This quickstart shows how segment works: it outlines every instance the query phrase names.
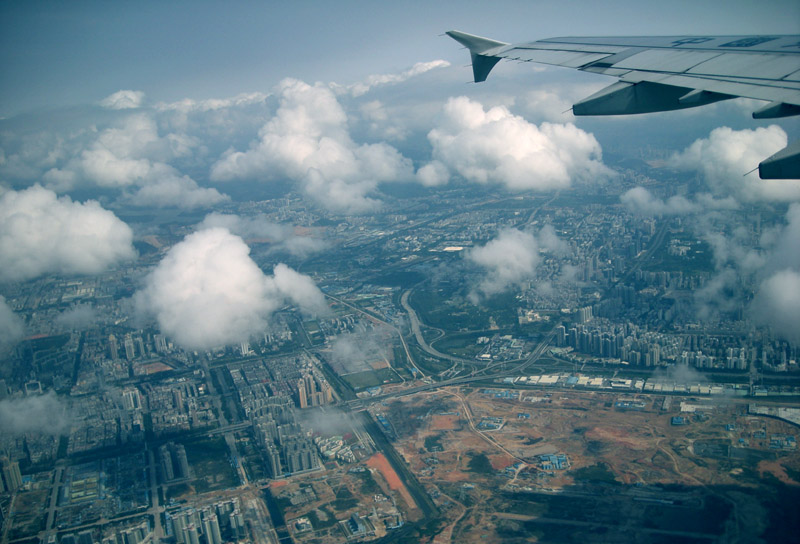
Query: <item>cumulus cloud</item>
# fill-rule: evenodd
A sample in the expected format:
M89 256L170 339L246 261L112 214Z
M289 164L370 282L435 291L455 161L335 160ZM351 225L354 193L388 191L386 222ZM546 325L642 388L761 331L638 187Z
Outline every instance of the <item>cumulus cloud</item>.
M29 279L48 273L79 274L92 274L101 272L117 262L135 258L135 252L132 246L133 233L129 227L111 212L102 208L98 202L90 200L84 203L74 202L68 197L58 198L54 192L37 185L23 191L9 191L0 196L0 279L13 281Z
M699 172L713 194L721 196L733 196L739 201L747 202L766 201L788 201L800 199L800 180L760 180L756 172L749 173L763 160L787 145L787 135L777 124L768 127L737 131L727 127L721 127L713 130L707 138L698 139L686 149L673 155L667 162L670 167L681 170Z
M753 302L753 307L757 321L771 326L775 333L793 343L800 343L800 272L790 269L784 269L773 274L761 283L757 294Z
M100 105L106 108L116 110L140 108L144 100L145 95L142 91L125 90L121 90L107 97L100 102Z
M271 314L287 302L293 302L307 313L322 312L326 309L323 296L309 278L279 263L273 277L267 277L249 256L249 248L242 239L223 228L211 228L191 234L171 249L160 263L145 279L144 288L135 295L134 303L141 314L154 316L161 330L186 349L207 349L244 340L266 329Z
M680 195L671 196L665 200L657 197L644 187L638 186L627 191L620 196L621 203L632 213L645 216L654 216L691 215L726 210L734 210L739 208L739 203L732 197L716 198L709 193L700 193L694 196L693 200Z
M7 399L0 401L0 432L4 435L18 435L28 433L36 433L56 436L67 432L71 423L71 416L67 404L50 391L43 395L27 397L19 399Z
M379 182L394 181L412 178L411 162L392 147L384 143L356 145L347 131L347 115L331 90L319 84L312 86L298 80L286 79L278 86L280 105L275 116L260 130L260 140L252 142L247 152L229 150L211 169L211 180L257 179L272 180L287 177L300 183L306 194L328 209L345 213L361 213L375 208L378 201L368 196L375 191Z
M484 269L485 275L470 296L474 303L480 300L480 295L489 296L502 292L511 287L533 278L536 268L540 261L539 250L539 245L533 234L515 229L501 230L497 237L483 246L473 248L466 255L466 259Z
M554 89L551 87L547 89L536 89L526 92L521 98L521 106L525 112L527 114L546 121L555 122L569 122L574 120L574 116L571 111L574 100L565 99L565 89Z
M417 171L416 176L417 181L423 185L429 187L442 185L447 183L450 178L449 168L439 161L435 160L423 166Z
M4 297L0 294L0 354L3 354L14 347L22 338L24 333L24 324L22 320L7 304Z
M789 206L786 215L787 225L780 230L773 240L771 245L772 249L767 266L767 272L771 273L788 267L800 272L800 203L794 203Z
M436 60L427 62L419 62L404 72L393 74L370 75L365 80L351 85L343 86L334 85L334 89L340 92L347 92L356 97L362 96L375 87L403 82L413 77L438 68L445 68L450 66L449 62L445 60Z
M230 201L230 197L213 188L202 188L190 177L181 175L174 169L166 165L156 165L153 169L154 176L151 181L141 186L133 192L125 194L123 201L139 206L160 207L176 207L184 209L193 209L210 207L220 203Z
M188 209L207 207L230 199L213 188L202 188L191 178L181 174L166 161L188 156L198 145L196 139L181 133L171 133L161 137L155 120L145 113L127 116L119 125L102 130L87 147L61 167L48 170L43 177L50 188L60 191L65 191L87 183L101 187L126 189L123 201L137 205L162 207L173 206Z
M566 255L569 251L569 245L557 235L554 228L550 224L546 224L537 234L537 239L541 250L548 251L556 255Z
M56 325L65 329L82 329L93 325L97 320L98 316L96 311L91 304L76 304L56 317L54 321Z
M539 127L514 114L502 105L487 110L479 103L464 97L450 98L445 106L440 124L428 133L428 138L433 148L433 157L453 172L471 182L504 184L510 190L554 190L569 187L574 179L586 181L610 175L610 170L603 165L600 145L594 137L571 124L542 123Z
M328 313L328 307L323 294L309 276L297 272L283 263L279 263L274 268L272 282L277 293L288 299L303 311L313 315L319 315Z
M770 326L780 336L792 342L800 344L800 203L793 203L786 213L787 225L775 236L762 270L763 276L752 304L756 321Z
M367 131L371 136L383 139L392 140L404 140L408 135L408 130L404 127L402 122L397 115L391 115L383 103L378 100L374 100L361 104L358 110L362 118L367 124Z
M228 109L256 104L261 104L265 102L270 95L258 92L252 93L242 93L231 98L214 99L196 100L188 98L175 102L168 103L162 102L155 105L156 109L160 111L203 112Z
M652 216L682 215L694 213L700 210L699 206L695 203L688 200L682 196L673 196L665 201L657 198L645 188L639 186L629 190L620 196L621 202L632 212L643 215Z
M311 236L295 234L295 229L289 226L273 223L263 214L250 217L245 217L233 214L225 214L214 212L205 217L203 221L198 225L198 229L204 229L218 227L226 228L233 233L245 239L256 239L261 240L265 239L275 244L278 249L283 249L295 256L302 257L322 250L328 247L325 241Z

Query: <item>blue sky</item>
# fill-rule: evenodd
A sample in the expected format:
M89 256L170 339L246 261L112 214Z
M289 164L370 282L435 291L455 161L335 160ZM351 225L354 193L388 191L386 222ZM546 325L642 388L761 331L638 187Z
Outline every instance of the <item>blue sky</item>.
M718 1L553 1L381 2L370 1L310 2L216 2L179 0L168 2L30 1L0 3L0 115L7 116L36 109L95 102L120 89L138 89L157 101L231 96L243 92L267 91L284 77L294 77L308 81L354 82L369 74L402 71L417 62L439 59L465 64L463 53L440 33L455 28L511 42L563 35L632 35L800 33L800 4L792 0L761 2L736 0Z

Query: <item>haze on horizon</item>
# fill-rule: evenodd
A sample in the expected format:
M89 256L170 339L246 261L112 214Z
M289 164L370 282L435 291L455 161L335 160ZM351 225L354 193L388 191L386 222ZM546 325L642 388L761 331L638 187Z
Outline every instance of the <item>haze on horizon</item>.
M609 78L562 69L502 63L485 84L470 84L465 52L440 32L454 27L509 41L564 35L796 33L800 7L789 1L760 6L747 2L645 4L622 1L600 6L587 1L560 7L546 2L466 3L458 8L401 1L388 6L356 1L325 9L310 1L288 4L149 3L125 6L102 3L5 3L2 7L0 104L0 253L3 281L22 281L48 274L89 274L136 259L133 242L142 235L117 217L123 209L156 207L210 213L239 199L261 198L257 187L294 191L312 206L341 218L385 211L385 189L394 184L417 186L433 194L441 187L476 184L511 194L548 193L589 183L614 184L616 162L627 157L655 160L693 180L689 194L655 196L642 186L621 196L621 202L637 213L656 215L684 214L701 223L709 211L755 205L775 206L786 217L785 244L791 248L795 209L800 198L800 181L763 181L744 174L798 133L797 119L757 122L748 117L753 104L740 100L687 111L622 118L576 119L566 110L575 101L610 83ZM768 317L783 293L800 287L798 263L775 263L768 243L755 268L764 286L756 300ZM275 277L254 275L266 290L255 314L230 315L233 322L267 319L278 298L293 299L292 280L301 290L309 288L302 274L277 268L291 281L275 288ZM174 247L176 266L156 268L151 279L164 269L180 273L180 249L209 250L200 240L211 240L199 224L195 236ZM719 262L739 273L751 274L752 261L730 257L732 240L719 243ZM226 219L218 239L240 244L245 218ZM495 233L499 239L535 244L529 234ZM303 249L287 234L279 235L293 251L324 250L323 246ZM246 244L237 255L244 270L252 267ZM480 289L493 294L521 281L517 279L493 287ZM235 284L222 282L221 294L235 291ZM242 331L235 330L222 340L239 340ZM142 312L163 315L151 307Z

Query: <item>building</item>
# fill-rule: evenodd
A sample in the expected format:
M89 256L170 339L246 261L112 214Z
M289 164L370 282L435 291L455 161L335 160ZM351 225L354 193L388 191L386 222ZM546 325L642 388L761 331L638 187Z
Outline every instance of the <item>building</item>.
M123 344L126 356L126 360L130 361L135 358L135 352L134 343L132 337L130 333L125 335Z
M138 390L134 387L128 387L123 390L122 395L123 405L126 410L131 411L141 410L141 398Z
M22 486L22 479L19 464L15 461L11 461L7 458L2 458L2 478L5 491L12 493Z
M119 357L119 346L116 337L111 333L108 338L108 342L109 356L113 361L117 361Z
M159 458L162 478L164 482L179 479L186 479L191 477L191 474L185 449L183 445L170 442L159 447Z

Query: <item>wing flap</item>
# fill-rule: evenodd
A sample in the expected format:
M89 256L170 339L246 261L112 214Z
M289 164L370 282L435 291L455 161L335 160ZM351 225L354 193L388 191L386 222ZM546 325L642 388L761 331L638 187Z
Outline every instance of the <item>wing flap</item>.
M614 64L614 67L633 70L647 70L657 66L659 71L682 73L690 70L700 64L721 55L715 52L654 49L639 52Z
M786 86L780 87L753 82L735 81L728 79L718 79L710 77L697 77L689 75L676 75L653 72L632 71L620 77L621 80L633 83L646 81L657 83L730 95L769 101L800 105L800 88L795 84L787 82Z
M723 53L705 61L688 70L688 74L724 77L738 77L751 79L780 80L798 70L798 56L792 56L754 53L746 54ZM660 66L661 71L671 71Z
M560 50L556 51L546 50L517 48L498 55L511 60L516 60L528 62L533 62L575 68L580 68L584 66L598 61L609 56L609 53L597 53L587 52L565 51Z

